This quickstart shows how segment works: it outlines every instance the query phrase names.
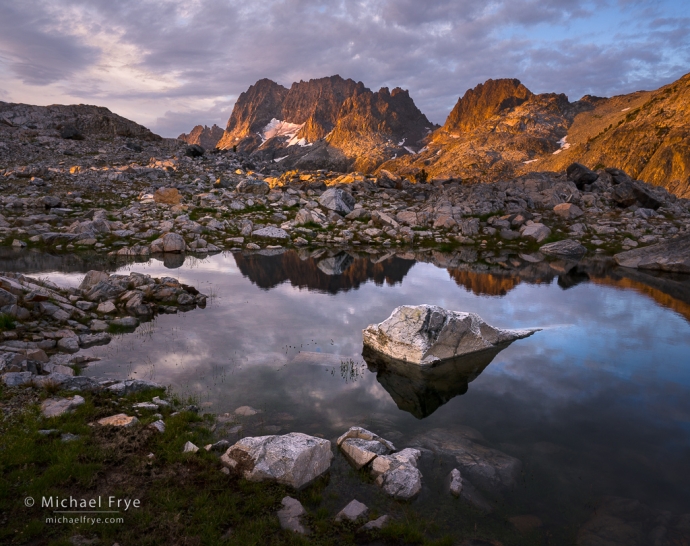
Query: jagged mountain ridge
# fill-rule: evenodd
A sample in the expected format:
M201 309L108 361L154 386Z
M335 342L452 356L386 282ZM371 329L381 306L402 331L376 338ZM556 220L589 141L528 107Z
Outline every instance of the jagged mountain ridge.
M205 149L214 149L225 132L215 124L211 127L198 125L191 130L189 134L184 133L177 137L178 139L193 145L197 145L201 146Z
M604 98L586 95L572 104L564 94L534 94L515 79L490 80L470 90L460 99L442 127L429 136L426 147L418 153L387 162L378 167L404 176L417 177L423 169L432 178L461 178L469 182L483 182L514 177L534 171L561 171L574 162L583 163L591 168L613 167L623 169L634 177L665 188L679 197L690 197L690 74L656 91L642 91L610 98Z
M374 93L359 82L337 76L297 82L288 89L268 79L260 80L239 96L218 147L224 149L234 148L254 154L261 159L271 159L287 167L371 171L384 161L420 147L420 141L435 127L414 104L407 91L397 88L391 92L385 87Z

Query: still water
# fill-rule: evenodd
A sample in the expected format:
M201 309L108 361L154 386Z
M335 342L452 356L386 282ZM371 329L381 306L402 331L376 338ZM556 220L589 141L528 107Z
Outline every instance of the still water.
M221 415L247 405L262 411L253 417L225 416L230 424L243 424L243 430L233 436L298 431L333 439L354 425L364 426L404 448L416 437L440 428L449 437L468 426L482 434L484 444L521 460L523 472L515 487L491 498L504 516L527 514L538 516L546 529L569 536L591 516L593 506L603 495L636 499L650 507L679 514L690 512L690 325L686 294L667 294L633 279L591 277L588 282L564 282L554 276L527 284L517 276L498 277L488 273L451 270L428 263L393 256L379 261L341 256L319 261L289 252L273 255L220 254L201 260L189 259L173 270L156 261L123 267L155 276L172 275L210 295L207 308L177 315L161 315L132 334L116 337L109 346L89 348L88 353L101 358L84 372L88 375L152 379L196 397L204 409ZM489 324L504 328L543 327L541 332L516 342L477 367L447 373L427 380L370 371L362 357L362 328L385 319L399 305L425 303L478 314ZM451 524L457 513L442 482L453 462L441 457L423 460L424 490L411 508ZM373 484L364 483L341 462L334 467L332 505L341 507L355 495L363 503L384 503ZM60 284L77 285L84 274L54 271L42 272Z

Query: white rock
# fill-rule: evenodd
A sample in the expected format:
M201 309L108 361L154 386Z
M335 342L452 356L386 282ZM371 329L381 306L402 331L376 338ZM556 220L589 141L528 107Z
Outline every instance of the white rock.
M59 399L46 399L41 405L41 410L44 417L48 418L57 417L72 411L77 407L85 403L84 398L78 395L73 396L75 397Z
M394 445L390 442L367 430L360 427L352 427L344 434L338 438L337 444L345 455L347 459L355 468L360 469L366 465L379 455L386 455L396 450Z
M151 423L150 426L158 431L158 432L163 433L165 432L166 428L164 421L160 420L158 420Z
M335 521L339 522L343 520L354 521L366 516L368 512L368 507L364 504L354 499L344 507L335 517Z
M196 445L189 441L187 441L184 446L183 449L183 453L196 453L199 449Z
M389 318L379 324L370 325L363 331L364 345L373 350L398 360L424 365L433 365L443 360L488 349L526 337L539 330L505 330L495 328L485 323L477 314L449 311L437 306L427 305L401 306L395 309Z
M450 491L453 496L459 497L461 493L463 487L463 483L460 471L457 469L453 469L450 474Z
M329 441L299 433L291 433L280 436L247 437L242 439L228 449L221 459L222 464L250 481L274 481L300 489L329 470L333 455Z
M280 522L281 528L301 534L308 534L308 531L302 523L301 518L306 512L303 506L298 500L288 496L285 496L281 502L283 508L276 513Z
M252 233L252 237L286 240L290 238L289 234L283 229L272 226L268 226L254 231Z
M396 499L407 500L414 498L421 490L421 473L417 468L417 461L422 453L416 449L406 448L400 452L375 458L372 464L372 475L376 477L376 484L383 488L384 492Z

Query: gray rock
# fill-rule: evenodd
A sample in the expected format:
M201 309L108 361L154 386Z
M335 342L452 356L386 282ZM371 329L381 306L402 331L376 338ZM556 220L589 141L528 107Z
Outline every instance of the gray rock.
M158 420L151 423L150 426L156 430L161 433L165 433L166 427L164 421L160 420Z
M354 499L344 507L335 517L335 521L339 522L343 520L356 521L361 518L365 517L369 510L366 505Z
M41 412L45 418L57 417L72 411L79 406L85 403L84 398L76 394L74 397L69 398L55 399L53 398L45 400L41 405Z
M290 238L288 233L283 229L272 226L269 226L253 231L251 235L254 237L261 238L288 240Z
M106 333L102 332L97 334L87 334L79 336L79 343L82 348L87 348L98 345L104 345L110 343L112 337Z
M86 274L79 287L80 290L87 291L94 287L98 283L103 281L107 281L109 274L106 272L94 270L89 270Z
M363 331L364 345L368 348L392 358L422 365L434 365L443 360L488 349L526 337L539 329L517 330L504 330L495 328L487 324L477 314L449 311L437 306L427 305L418 306L401 306L395 309L389 318L377 325L370 325Z
M109 386L107 389L121 396L122 396L137 392L154 389L161 389L165 386L151 381L136 379L128 379Z
M460 472L474 484L488 491L497 492L513 487L516 483L521 471L521 462L517 459L497 450L482 445L483 438L478 432L468 427L453 429L433 429L413 438L410 444L428 449L434 452L453 456L458 464Z
M382 488L387 495L400 500L409 500L415 497L421 490L422 476L417 467L417 461L421 455L420 450L408 448L390 455L377 456L372 463L371 472L376 478L376 484Z
M135 329L139 324L139 319L132 317L121 317L123 318L118 318L111 321L110 324L116 327L123 328L131 329Z
M574 163L567 167L566 172L568 179L575 183L575 184L579 190L583 189L585 184L591 184L596 181L599 177L598 173L594 172L584 165L578 163Z
M586 254L586 248L576 240L572 239L568 239L544 245L538 250L546 255L563 257L575 259L579 259Z
M277 515L282 529L292 531L301 534L308 534L308 529L301 523L301 518L306 512L303 506L298 500L288 496L286 496L281 500L282 509L277 512Z
M199 451L199 449L196 445L189 441L187 441L183 447L183 453L195 453Z
M538 242L542 242L545 239L551 234L551 230L543 224L539 223L532 223L531 225L525 226L521 229L521 236L524 238L530 238Z
M4 383L7 387L14 387L26 385L31 383L34 375L30 372L10 372L2 375L2 379Z
M4 289L0 288L0 307L8 306L17 304L18 300L17 296Z
M75 353L79 351L80 347L79 338L75 336L76 337L65 337L61 339L57 342L57 346L58 350L68 353Z
M34 382L38 385L41 386L45 384L49 384L61 387L62 389L75 391L88 390L95 390L100 388L99 382L92 378L84 376L73 376L58 372L53 372L46 376L39 376L34 378Z
M246 178L240 182L237 186L235 190L238 193L250 194L259 195L265 195L269 193L270 189L269 185L266 182L252 178Z
M150 246L150 253L160 253L164 252L169 253L183 253L186 249L186 244L184 239L180 234L169 232L152 242Z
M329 470L333 455L329 441L299 433L291 433L280 436L247 437L242 439L228 449L221 459L223 465L250 481L274 481L300 489Z
M565 219L571 220L580 217L585 213L576 205L571 203L561 203L553 208L554 213L561 217Z
M661 243L616 254L614 258L618 265L629 268L645 269L675 272L690 273L690 235L682 235Z
M457 469L453 469L450 474L450 492L453 496L459 497L463 487L463 483L460 471Z
M340 189L332 188L325 191L318 200L320 204L326 208L344 216L353 211L355 204L355 200L350 193Z

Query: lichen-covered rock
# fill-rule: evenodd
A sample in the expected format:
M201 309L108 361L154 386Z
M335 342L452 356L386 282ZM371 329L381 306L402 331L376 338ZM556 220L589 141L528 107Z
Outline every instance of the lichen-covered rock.
M389 318L379 324L368 326L363 332L365 346L392 358L423 365L431 365L447 359L488 349L526 337L538 330L534 329L512 330L497 329L485 323L477 314L449 311L438 306L426 305L417 306L401 306L395 309Z
M326 472L330 467L333 455L329 441L300 433L292 433L280 436L246 437L230 447L220 459L223 465L250 481L274 481L300 489Z

